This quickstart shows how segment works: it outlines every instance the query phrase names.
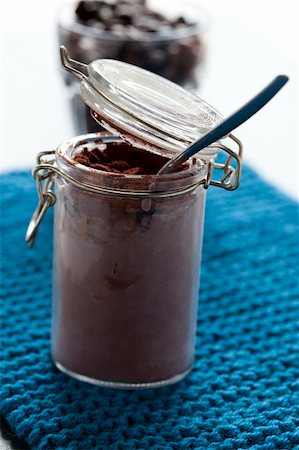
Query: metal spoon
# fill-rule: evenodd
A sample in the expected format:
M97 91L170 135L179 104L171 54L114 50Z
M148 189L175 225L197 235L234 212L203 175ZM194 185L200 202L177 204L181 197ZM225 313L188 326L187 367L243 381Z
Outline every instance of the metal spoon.
M159 170L158 175L170 173L176 170L180 165L186 161L192 156L209 145L229 134L233 130L246 121L257 112L276 95L281 88L286 84L289 78L284 75L279 75L258 94L242 107L222 122L216 127L194 142L185 150L177 156L170 160Z

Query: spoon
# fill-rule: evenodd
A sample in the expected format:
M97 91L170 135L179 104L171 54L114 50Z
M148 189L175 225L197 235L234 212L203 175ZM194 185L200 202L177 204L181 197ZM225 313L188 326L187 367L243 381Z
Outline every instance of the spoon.
M186 161L192 156L209 145L226 136L233 130L249 119L270 101L287 82L289 78L284 75L279 75L259 93L242 107L227 118L222 121L219 125L194 142L181 153L167 162L158 172L158 175L170 173L176 170L176 168Z

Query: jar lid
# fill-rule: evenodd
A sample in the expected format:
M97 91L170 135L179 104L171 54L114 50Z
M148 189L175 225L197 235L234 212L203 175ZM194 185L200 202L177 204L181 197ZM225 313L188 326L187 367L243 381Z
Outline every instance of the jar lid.
M162 149L171 157L180 152L197 139L215 127L222 119L221 114L215 109L197 96L165 78L133 65L115 60L105 59L98 59L84 67L87 74L81 77L81 95L84 101L93 112L92 116L108 130L137 146ZM200 152L200 159L214 159L218 153L217 149L210 146ZM82 67L83 63L77 63Z

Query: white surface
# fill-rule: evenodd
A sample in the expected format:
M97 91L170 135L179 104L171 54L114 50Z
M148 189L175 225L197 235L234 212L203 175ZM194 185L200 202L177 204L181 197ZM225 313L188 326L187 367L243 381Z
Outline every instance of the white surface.
M298 136L297 85L298 53L298 2L287 0L202 0L193 2L205 8L211 16L210 51L205 77L199 95L226 115L232 112L253 95L279 73L287 73L290 77L290 82L266 108L239 129L236 135L242 139L245 149L245 161L250 164L268 180L278 186L294 198L298 196ZM2 68L0 72L1 94L1 146L5 153L1 158L0 170L7 170L32 166L37 151L54 148L61 142L73 135L62 83L59 72L58 49L55 32L55 16L58 6L63 2L56 0L46 1L28 0L8 2L1 1L1 42ZM12 16L14 21L5 19ZM170 5L177 0L168 1Z
M205 99L217 107L225 116L236 109L279 73L286 74L290 77L290 81L276 97L262 110L234 133L243 141L245 154L244 159L269 181L298 200L299 181L298 150L298 61L299 54L298 11L299 1L258 0L226 1L209 0L205 6L214 18L211 31L211 50L207 73L202 88L202 94Z

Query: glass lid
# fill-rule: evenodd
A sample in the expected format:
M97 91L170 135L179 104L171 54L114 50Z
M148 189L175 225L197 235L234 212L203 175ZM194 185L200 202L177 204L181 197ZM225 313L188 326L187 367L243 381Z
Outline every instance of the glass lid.
M137 146L156 148L162 149L171 156L180 152L191 143L215 127L222 119L221 114L207 103L198 97L172 82L162 77L133 65L114 60L102 59L90 63L87 67L88 77L84 76L81 81L81 95L84 101L93 111L93 117L102 124L105 128ZM200 152L200 158L214 158L218 151L211 146Z

